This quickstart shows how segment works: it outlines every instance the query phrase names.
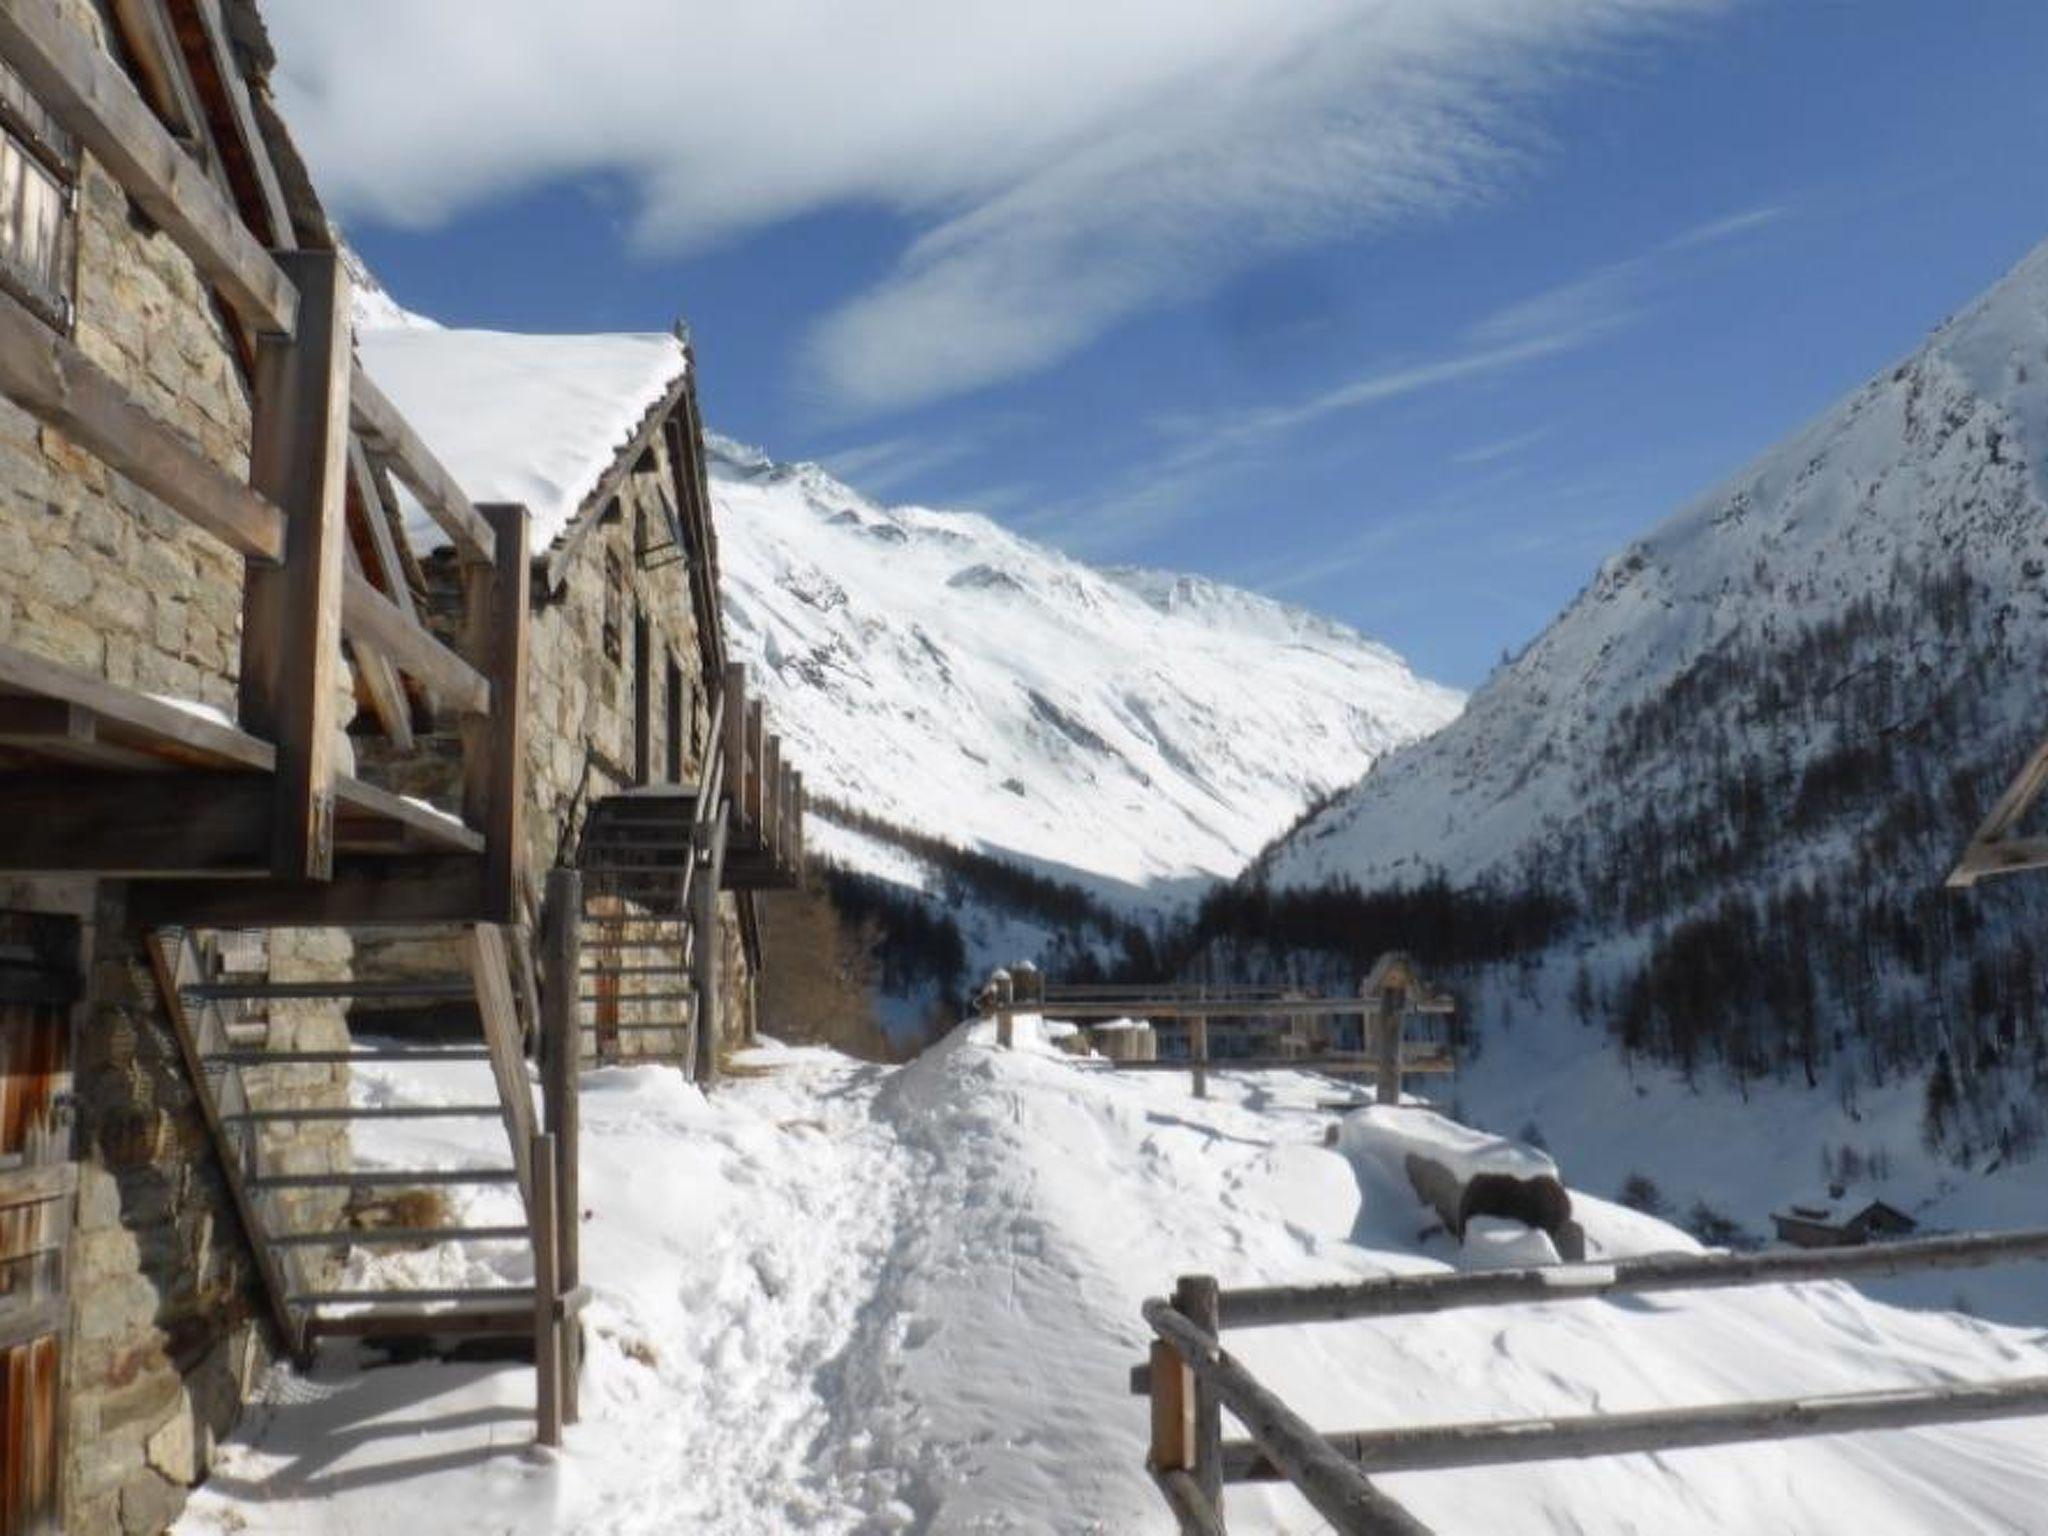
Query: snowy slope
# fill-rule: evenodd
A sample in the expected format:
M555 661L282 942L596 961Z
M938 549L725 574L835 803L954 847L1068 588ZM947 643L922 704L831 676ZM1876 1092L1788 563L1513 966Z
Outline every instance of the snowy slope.
M1607 563L1589 587L1438 736L1391 757L1264 857L1275 883L1301 887L1340 876L1368 887L1409 885L1428 875L1562 896L1577 914L1557 944L1457 976L1480 1047L1458 1090L1467 1111L1506 1131L1534 1121L1598 1188L1612 1192L1631 1168L1654 1176L1682 1212L1699 1196L1761 1236L1773 1208L1816 1189L1844 1147L1880 1173L1852 1182L1938 1224L2027 1219L2047 1189L2042 1084L2048 1080L2048 880L2025 876L1957 896L1941 884L1976 821L2048 726L2040 666L2048 647L2048 247L2043 247L1908 358Z
M710 1102L665 1068L602 1070L584 1079L583 1266L594 1293L581 1423L560 1455L529 1452L531 1370L517 1365L413 1363L367 1370L337 1353L306 1379L281 1371L178 1528L182 1536L349 1536L403 1529L424 1536L712 1536L984 1532L1164 1536L1173 1527L1143 1468L1147 1409L1125 1386L1146 1339L1138 1304L1185 1272L1208 1271L1231 1286L1433 1271L1462 1262L1360 1124L1327 1150L1326 1083L1303 1075L1214 1076L1211 1100L1193 1101L1179 1075L1118 1074L1053 1052L1027 1019L1016 1051L993 1049L988 1025L966 1026L914 1064L887 1071L814 1050L764 1049ZM1651 1302L1504 1307L1409 1319L1232 1334L1231 1348L1315 1424L1332 1429L1516 1415L1606 1411L2048 1372L2039 1334L1880 1305L1839 1284L1664 1295ZM1385 1487L1442 1536L1689 1536L1742 1530L1786 1536L1948 1536L2038 1529L2048 1471L2038 1424L2028 1422L1385 1479ZM1662 1223L1578 1196L1594 1258L1692 1247ZM1232 1531L1300 1534L1320 1527L1290 1495L1246 1486L1228 1494ZM404 1155L449 1160L465 1154L438 1139ZM494 1127L477 1126L469 1159L488 1157Z
M1969 649L2037 659L2048 636L2048 591L2039 578L2048 543L2042 472L2048 467L2048 245L1909 358L1609 561L1590 585L1522 654L1475 695L1461 720L1436 738L1392 758L1273 853L1272 876L1285 885L1343 875L1368 883L1406 879L1431 868L1462 881L1527 865L1533 848L1560 841L1575 822L1650 794L1678 809L1714 759L1681 760L1675 751L1630 752L1630 711L1653 707L1721 655L1752 647L1788 652L1803 633L1846 618L1859 603L1887 602L1916 579L1961 565L1978 584L1963 630L1933 622L1911 631L1882 633L1795 687L1818 695L1870 663L1906 682L1909 673L1959 669ZM1898 722L1841 713L1792 750L1815 759L1845 738ZM2031 733L2048 727L2037 687L1992 700L2001 723ZM1729 728L1759 725L1770 700L1731 691Z
M782 465L730 442L714 442L712 465L729 633L735 653L750 662L810 789L899 824L1050 867L1141 887L1230 875L1320 794L1350 782L1381 754L1452 719L1460 696L1416 677L1394 654L1339 625L1199 578L1090 568L971 514L878 505L812 465Z

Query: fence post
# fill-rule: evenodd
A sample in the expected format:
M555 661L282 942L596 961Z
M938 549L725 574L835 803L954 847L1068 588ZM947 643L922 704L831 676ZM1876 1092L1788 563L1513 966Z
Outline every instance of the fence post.
M1192 1074L1192 1093L1198 1099L1207 1099L1208 1091L1206 1065L1209 1059L1209 1019L1205 1016L1199 1015L1190 1022L1190 1040L1191 1054L1195 1063Z
M558 1273L556 1146L554 1136L543 1133L532 1138L532 1199L531 1222L534 1251L534 1301L538 1444L553 1447L561 1444L563 1418L562 1367L563 1321L558 1315L562 1294Z
M580 1032L579 1027L581 874L575 868L550 870L546 888L543 957L547 984L545 1020L544 1129L554 1139L558 1162L556 1179L558 1288L565 1295L580 1286ZM561 1410L565 1423L578 1422L582 1336L580 1319L567 1318L562 1321Z
M1215 1389L1198 1376L1193 1383L1192 1424L1192 1463L1189 1469L1216 1516L1219 1528L1223 1521L1223 1481L1221 1405ZM1174 1307L1213 1340L1220 1339L1220 1289L1214 1276L1182 1276L1175 1287Z
M1006 1049L1014 1047L1014 1021L1015 989L1014 981L1008 971L998 969L990 979L995 995L999 1046Z
M1376 1102L1381 1105L1400 1105L1402 1098L1402 1039L1405 1009L1405 995L1399 987L1383 986L1379 994L1373 1019L1376 1038L1373 1043L1376 1083Z

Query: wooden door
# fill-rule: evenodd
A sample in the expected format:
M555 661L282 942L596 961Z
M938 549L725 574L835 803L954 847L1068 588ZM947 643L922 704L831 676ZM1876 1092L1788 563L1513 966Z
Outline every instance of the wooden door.
M65 1259L75 1178L70 1145L70 1016L78 985L76 920L38 914L0 913L0 1536L47 1536L58 1531L62 1361L66 1312Z

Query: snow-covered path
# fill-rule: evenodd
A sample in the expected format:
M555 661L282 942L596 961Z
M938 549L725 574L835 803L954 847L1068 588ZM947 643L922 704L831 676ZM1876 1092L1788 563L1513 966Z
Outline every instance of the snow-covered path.
M338 1354L308 1379L281 1374L179 1530L353 1536L541 1533L880 1536L884 1533L1164 1533L1172 1527L1141 1466L1146 1414L1125 1383L1146 1342L1137 1304L1186 1271L1216 1272L1227 1285L1435 1269L1459 1261L1401 1183L1359 1152L1325 1149L1327 1082L1293 1074L1217 1075L1212 1100L1192 1101L1179 1074L1123 1075L1055 1053L1028 1028L1022 1050L999 1052L976 1026L900 1070L863 1066L825 1051L767 1048L710 1102L663 1069L598 1072L585 1080L584 1269L594 1291L582 1421L559 1456L532 1451L528 1368L429 1362L367 1370ZM2033 1333L1878 1305L1845 1286L1822 1285L1564 1306L1507 1307L1410 1321L1232 1335L1232 1348L1315 1423L1337 1427L1641 1407L2048 1371L2048 1349ZM1461 1533L2010 1533L2048 1530L2048 1455L2034 1423L1388 1479L1388 1488L1445 1536ZM1580 1196L1593 1256L1692 1246L1664 1224ZM1320 1528L1288 1494L1234 1488L1231 1529L1266 1534Z

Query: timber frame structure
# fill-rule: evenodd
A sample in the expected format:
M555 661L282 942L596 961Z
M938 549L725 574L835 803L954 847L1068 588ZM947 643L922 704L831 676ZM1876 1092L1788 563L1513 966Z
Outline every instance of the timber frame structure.
M8 1424L0 1522L9 1532L155 1531L173 1519L263 1355L304 1359L329 1336L418 1344L481 1334L531 1343L541 1440L575 1417L579 1284L575 1084L619 949L637 943L662 955L687 1014L686 1071L715 1073L722 890L755 957L750 892L793 882L801 854L802 788L724 650L693 368L587 498L600 513L651 456L668 467L698 557L684 570L716 711L690 779L674 746L666 775L641 767L639 792L590 800L574 833L534 801L536 633L598 515L541 551L525 505L475 498L359 360L347 260L268 95L269 46L253 0L0 0L0 170L24 164L63 194L41 256L69 257L66 293L48 295L0 239L0 1130L0 1421ZM447 1243L508 1245L531 1256L532 1281L435 1289L348 1286L337 1279L351 1250ZM356 1130L454 1117L498 1124L501 1156L471 1167L358 1166ZM466 1061L485 1088L473 1102L364 1103L348 1091L358 1063L409 1073ZM474 1188L499 1201L488 1216L357 1223L364 1198ZM436 593L407 541L401 501L430 519L449 550ZM387 942L432 958L430 966L364 966ZM417 768L441 791L436 804L407 793Z

